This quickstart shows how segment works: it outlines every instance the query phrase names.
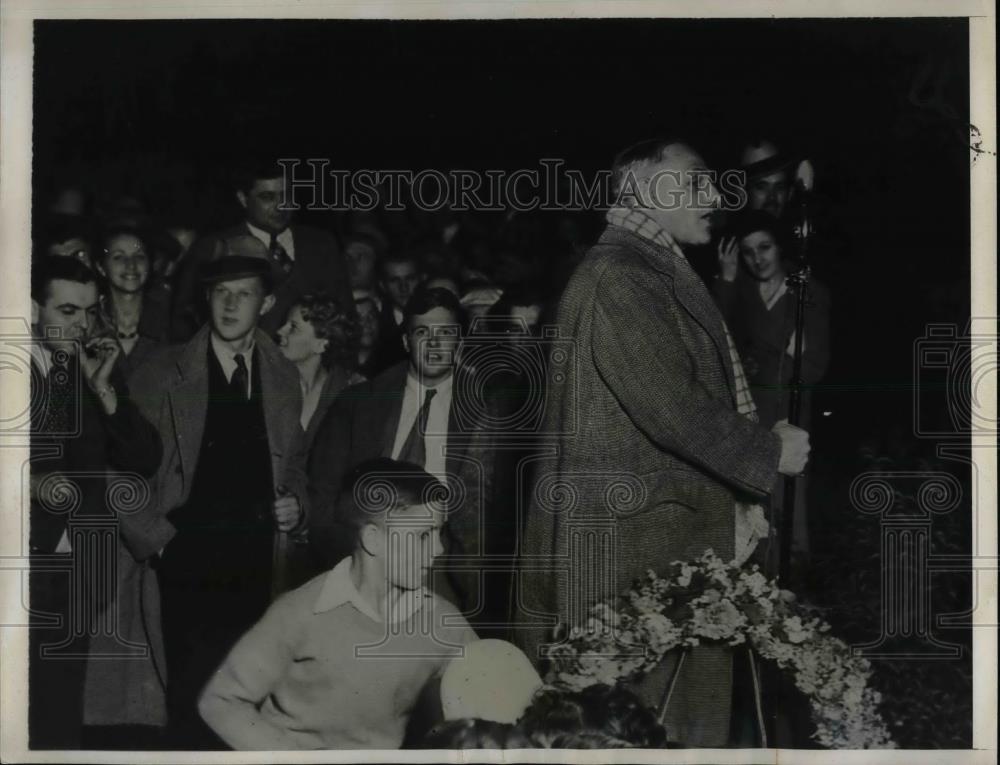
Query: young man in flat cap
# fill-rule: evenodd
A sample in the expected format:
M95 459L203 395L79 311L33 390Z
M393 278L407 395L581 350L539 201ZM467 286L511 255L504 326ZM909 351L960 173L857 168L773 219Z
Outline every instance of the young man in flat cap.
M224 241L215 259L204 267L203 275L210 312L208 321L187 344L166 349L134 373L132 384L140 410L159 428L164 444L164 459L153 483L149 506L126 525L126 542L139 560L158 555L172 742L182 748L216 748L221 744L196 715L196 696L237 638L263 615L280 580L288 534L304 525L305 484L303 435L299 422L301 404L297 372L257 324L273 303L274 272L265 247L256 237L245 235Z

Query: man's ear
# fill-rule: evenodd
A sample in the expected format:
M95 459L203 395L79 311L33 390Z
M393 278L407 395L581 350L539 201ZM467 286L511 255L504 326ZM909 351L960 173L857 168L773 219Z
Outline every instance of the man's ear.
M383 539L383 535L380 528L375 523L367 523L360 529L359 536L359 545L366 553L372 556L376 556L381 552Z
M40 317L40 311L41 307L33 298L31 301L31 325L37 325Z
M245 192L241 189L236 191L236 196L240 205L243 209L247 209L247 196Z
M273 294L270 294L265 297L258 315L262 316L269 312L273 307L275 303L276 299Z

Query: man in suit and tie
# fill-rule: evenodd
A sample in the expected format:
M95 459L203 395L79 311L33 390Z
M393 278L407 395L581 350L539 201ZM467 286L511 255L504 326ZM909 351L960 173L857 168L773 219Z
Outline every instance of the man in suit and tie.
M32 269L32 394L30 500L30 533L31 571L29 581L33 622L29 642L29 746L34 749L80 748L84 713L84 679L92 620L108 603L97 582L107 579L114 583L114 558L100 556L102 530L117 521L108 482L110 470L150 476L157 470L162 452L159 435L130 400L125 382L114 363L122 351L114 338L90 336L99 312L96 274L76 259L44 256L36 258Z
M308 292L324 291L340 300L342 305L353 305L351 286L346 262L333 236L319 229L293 223L292 197L285 180L282 167L276 163L267 162L248 166L241 170L237 179L236 197L245 215L241 223L203 238L194 244L185 259L178 277L173 312L173 338L182 342L189 339L206 318L206 307L201 300L201 270L216 256L221 240L249 234L265 245L269 258L276 268L277 277L272 294L273 300L259 322L260 329L273 336L298 298Z
M458 299L446 288L419 289L407 304L403 319L408 360L397 363L373 379L347 388L331 406L314 440L309 463L311 502L310 541L322 564L329 568L350 553L349 537L338 523L336 505L343 478L353 467L367 459L382 456L419 465L453 489L446 531L446 556L477 556L482 544L482 505L492 483L492 460L482 404L475 397L467 371L459 364L462 312ZM467 572L448 571L446 579L437 578L436 585L453 590L441 594L464 609L477 606L476 579Z
M280 591L290 535L305 522L304 435L300 426L301 396L297 372L257 323L273 307L272 265L265 245L247 234L224 242L223 252L202 270L211 319L187 344L165 349L136 371L132 380L135 399L147 417L157 425L164 441L164 461L154 480L149 505L126 526L126 540L138 560L158 556L173 743L183 747L214 748L221 745L196 714L197 695L238 637L262 616L274 594Z
M560 301L556 323L573 348L562 375L549 379L543 432L551 435L554 457L537 463L536 484L523 532L523 567L516 591L521 626L514 633L532 661L540 661L539 648L553 640L552 626L581 624L594 603L615 598L650 569L662 571L671 561L696 559L710 548L724 560L745 561L769 531L761 509L752 502L764 497L780 473L793 476L803 470L808 452L808 434L783 422L768 430L758 426L738 356L713 300L683 254L683 246L706 244L711 238L711 214L721 199L698 154L681 140L657 140L640 143L620 154L613 167L619 202L609 210L606 231L574 273ZM732 656L726 648L698 647L686 657L667 710L666 723L671 738L689 746L727 746L732 702ZM649 705L660 706L677 660L669 658L636 688ZM585 556L573 542L590 533L611 534L606 554L599 543Z

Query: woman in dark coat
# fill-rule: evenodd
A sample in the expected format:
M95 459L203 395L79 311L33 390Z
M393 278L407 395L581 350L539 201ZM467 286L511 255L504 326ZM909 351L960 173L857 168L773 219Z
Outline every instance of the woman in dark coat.
M359 333L358 320L349 315L337 299L324 294L309 294L302 297L290 310L285 322L277 332L279 349L283 355L298 368L303 404L300 422L306 436L306 455L310 452L317 431L332 403L344 388L367 379L356 371ZM306 530L292 537L293 546L289 559L289 582L291 587L298 586L321 572L324 567L321 561L310 554Z
M723 243L722 271L714 286L715 297L730 329L750 383L761 424L767 427L788 416L788 394L792 376L795 323L796 294L787 287L789 238L782 225L768 214L756 211L747 213L737 220L734 238ZM817 384L823 377L829 364L830 297L826 286L811 278L805 320L805 336L802 360L802 377L806 386ZM803 401L804 428L808 429L808 388ZM737 256L744 266L742 274L737 261Z
M761 425L769 428L789 415L789 393L793 372L796 295L786 284L789 271L787 257L791 252L790 236L783 224L763 211L747 211L737 218L733 236L720 244L720 274L714 284L714 295L733 337L749 382ZM811 277L806 309L802 364L803 389L799 427L810 431L811 407L810 387L821 381L828 367L830 352L830 295L825 286ZM797 480L793 545L798 552L805 553L809 549L805 510L805 478ZM784 481L779 481L772 494L773 505L781 506Z

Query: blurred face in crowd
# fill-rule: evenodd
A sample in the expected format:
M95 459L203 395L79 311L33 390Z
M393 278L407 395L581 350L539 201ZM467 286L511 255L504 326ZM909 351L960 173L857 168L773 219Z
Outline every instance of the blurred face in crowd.
M490 311L491 305L483 302L478 304L471 304L464 307L466 312L468 322L470 327L477 327L482 326L482 321Z
M86 204L85 195L81 189L73 187L66 187L59 190L54 198L50 207L50 211L55 213L72 216L80 216L84 215Z
M455 280L447 277L433 277L435 278L428 279L424 286L428 289L439 287L445 289L451 292L456 298L460 298L460 291L458 285Z
M360 349L369 349L374 348L378 341L379 331L379 324L378 309L374 301L370 299L357 301L356 306L360 329L359 344Z
M351 287L355 289L372 287L375 280L375 270L376 254L374 249L367 242L359 241L350 241L344 251L347 262Z
M150 259L141 240L129 234L120 234L111 238L106 242L104 254L98 268L108 280L113 290L123 293L130 294L141 292L147 282L150 271Z
M303 317L301 307L296 305L291 310L285 323L278 331L279 347L283 355L290 361L294 363L299 363L316 356L320 356L325 350L328 343L327 339L317 337L313 325Z
M91 247L88 242L81 238L75 237L62 242L56 243L48 247L47 254L51 256L62 257L74 257L89 267L93 267Z
M527 342L537 333L541 312L541 306L537 304L525 306L512 306L509 313L513 320L515 326L518 330L510 335L512 341L519 342ZM527 329L527 334L522 330L525 326Z
M455 357L460 339L460 332L457 318L446 308L438 306L424 314L411 317L408 330L404 337L404 343L408 352L411 371L426 384L433 384L446 378L451 374L455 363Z
M771 233L766 231L752 232L741 239L740 246L740 251L749 272L753 278L759 281L767 281L784 275L784 270L782 265L780 248Z
M405 590L415 590L426 585L429 579L429 571L435 559L444 552L441 537L445 516L440 506L432 502L423 504L401 506L387 512L383 525L370 524L365 527L365 548L374 551L385 571L386 578L390 586Z
M762 210L769 213L776 218L782 217L786 208L789 194L789 182L787 172L781 171L764 176L747 180L748 206L754 210Z
M249 190L241 190L237 192L238 199L245 212L247 221L254 226L270 233L279 233L289 226L292 216L292 210L279 210L279 206L285 198L284 182L282 177L270 179L256 179ZM288 203L292 200L289 194Z
M648 163L636 171L641 197L647 206L645 212L681 245L696 245L709 243L712 235L712 213L721 203L721 196L707 174L707 167L701 157L691 148L682 144L674 144L667 147L661 160L655 163Z
M209 287L208 294L211 326L214 333L221 339L228 342L234 342L244 339L255 329L260 316L267 312L274 303L274 296L267 295L260 277L253 276L219 282Z
M49 350L75 354L79 346L76 341L85 341L97 321L98 311L98 290L95 282L84 283L54 278L49 284L44 302L40 304L32 300L32 323L35 327L37 336Z
M409 260L391 261L384 264L382 271L382 288L396 308L403 310L412 295L420 283L420 276L417 264Z

